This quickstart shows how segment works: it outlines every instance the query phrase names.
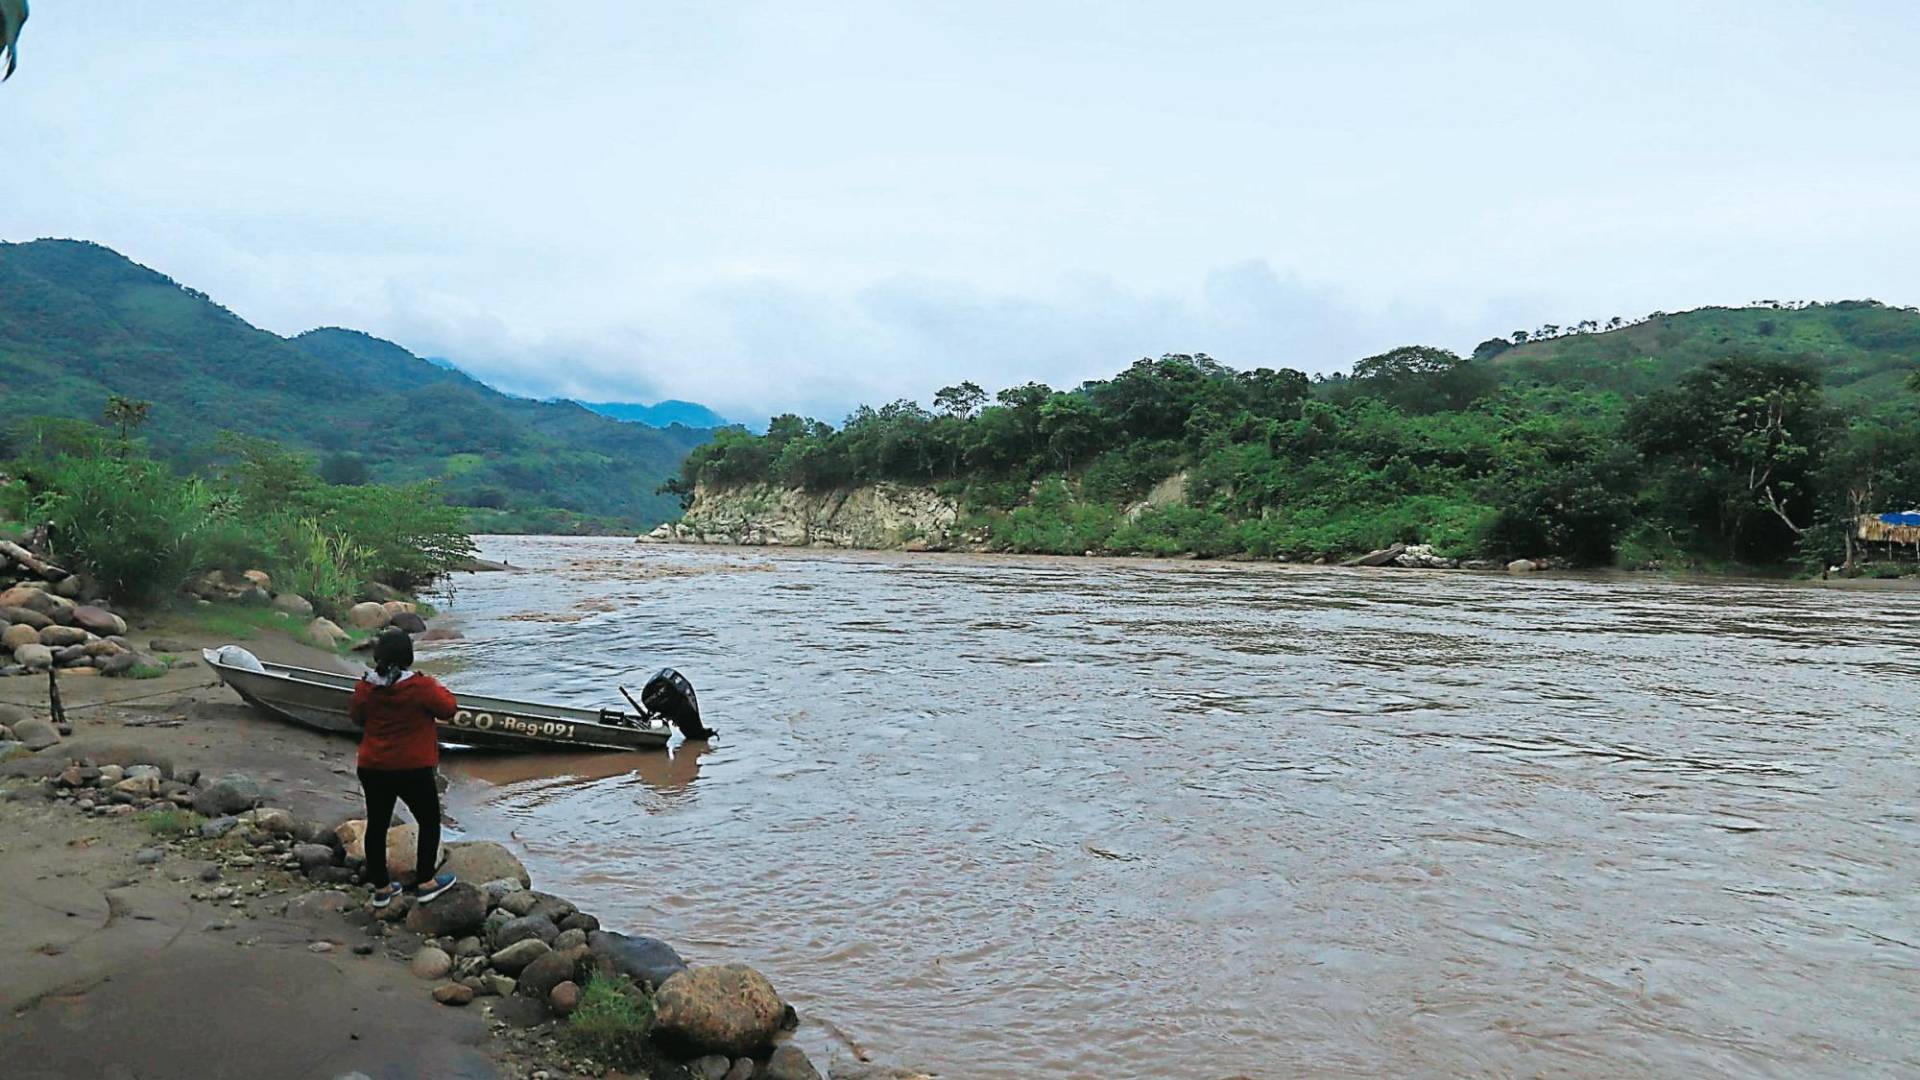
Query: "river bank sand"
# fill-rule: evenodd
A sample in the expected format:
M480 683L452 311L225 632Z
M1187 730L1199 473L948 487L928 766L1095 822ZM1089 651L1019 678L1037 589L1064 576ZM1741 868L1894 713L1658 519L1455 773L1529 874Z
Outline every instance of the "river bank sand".
M135 861L154 839L130 818L93 818L39 797L16 797L0 803L0 880L7 883L6 917L0 925L0 1043L7 1051L6 1074L17 1078L334 1077L356 1072L378 1078L487 1078L518 1074L510 1048L492 1037L483 1011L442 1008L405 966L382 954L355 955L339 919L285 914L286 900L311 886L274 879L271 870L227 872L222 879L245 902L193 900L211 863L169 851L155 864ZM259 780L268 804L321 820L353 816L359 804L351 743L264 719L245 706L198 661L150 681L67 678L60 683L74 734L48 754L121 762L173 762L209 773L243 772ZM351 669L339 656L265 635L244 644L266 659L318 668ZM45 713L46 680L25 676L0 681L0 701ZM222 643L162 621L136 631L141 640L162 635L198 648Z

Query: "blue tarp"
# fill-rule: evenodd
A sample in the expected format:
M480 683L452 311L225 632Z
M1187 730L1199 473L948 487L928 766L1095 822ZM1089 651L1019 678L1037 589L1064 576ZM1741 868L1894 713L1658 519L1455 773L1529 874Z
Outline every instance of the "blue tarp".
M1887 513L1879 515L1879 521L1884 524L1898 526L1920 526L1920 510L1903 512Z

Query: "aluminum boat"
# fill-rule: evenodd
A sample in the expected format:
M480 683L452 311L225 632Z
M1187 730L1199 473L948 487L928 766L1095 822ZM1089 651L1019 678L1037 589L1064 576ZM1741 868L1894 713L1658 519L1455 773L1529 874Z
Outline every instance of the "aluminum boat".
M666 718L608 709L584 709L454 692L459 711L437 724L442 744L514 751L602 749L631 751L664 748L675 728ZM358 676L272 663L244 654L259 670L218 649L208 649L202 656L223 682L254 707L278 719L324 731L358 735L359 729L349 720L348 707Z

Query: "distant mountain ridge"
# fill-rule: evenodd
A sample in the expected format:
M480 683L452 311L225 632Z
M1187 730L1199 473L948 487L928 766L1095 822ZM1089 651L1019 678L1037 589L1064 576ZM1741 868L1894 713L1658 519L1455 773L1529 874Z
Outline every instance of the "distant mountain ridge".
M357 458L374 480L439 480L450 501L476 508L477 526L510 529L636 528L678 515L678 501L655 490L711 432L684 426L663 429L606 418L575 403L534 401L500 393L457 369L432 363L391 342L354 330L327 326L287 339L249 324L205 295L98 244L67 239L0 244L0 438L36 415L97 420L109 394L118 393L155 403L143 433L157 454L186 468L206 464L221 430L261 436L328 458Z
M730 426L734 423L702 404L674 399L667 399L654 404L578 401L580 405L599 414L623 421L636 422L662 428L677 424L693 428L717 428Z

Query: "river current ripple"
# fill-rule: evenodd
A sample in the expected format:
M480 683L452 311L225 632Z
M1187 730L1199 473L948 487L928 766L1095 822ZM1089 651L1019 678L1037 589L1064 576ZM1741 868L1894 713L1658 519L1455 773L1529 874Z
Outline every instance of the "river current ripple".
M422 654L458 658L457 688L596 706L665 664L689 675L720 738L703 753L453 760L452 815L471 833L512 832L544 887L581 898L613 926L668 939L699 963L738 959L762 968L809 1019L802 1037L818 1059L862 1049L954 1077L1853 1075L1920 1072L1920 821L1914 769L1920 597L1764 584L1301 569L1248 565L660 548L607 539L487 538L484 553L539 572L461 575L450 602L467 638Z

